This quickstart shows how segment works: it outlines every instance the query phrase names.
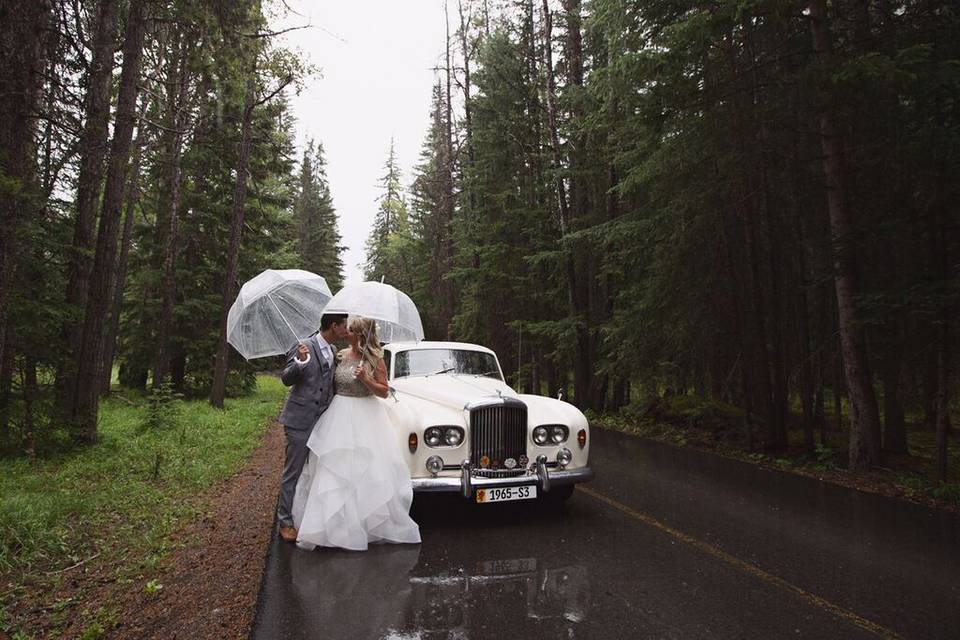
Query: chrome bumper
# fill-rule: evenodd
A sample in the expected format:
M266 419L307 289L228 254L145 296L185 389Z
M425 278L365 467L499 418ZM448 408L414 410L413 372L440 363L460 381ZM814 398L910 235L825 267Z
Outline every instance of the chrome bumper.
M548 492L552 486L567 485L590 481L595 475L590 467L571 469L548 469L544 460L538 459L536 465L524 475L500 478L479 477L472 473L472 469L467 461L462 464L460 477L432 477L411 479L414 493L459 492L466 498L471 498L474 488L486 488L536 485L543 492Z

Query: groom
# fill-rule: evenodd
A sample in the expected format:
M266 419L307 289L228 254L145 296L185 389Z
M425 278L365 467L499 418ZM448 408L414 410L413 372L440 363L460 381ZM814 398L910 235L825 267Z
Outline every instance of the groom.
M329 405L334 393L333 383L336 349L332 342L345 339L347 335L347 316L342 314L326 314L321 317L320 331L292 349L281 375L284 385L293 386L278 420L284 425L287 444L277 511L280 538L288 542L296 542L298 532L294 525L291 509L298 479L308 455L307 443L316 422Z

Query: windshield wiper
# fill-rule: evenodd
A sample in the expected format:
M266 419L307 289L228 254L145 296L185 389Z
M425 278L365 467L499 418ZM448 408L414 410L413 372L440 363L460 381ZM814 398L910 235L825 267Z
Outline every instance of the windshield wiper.
M426 375L437 375L441 374L448 373L455 370L457 368L455 367L448 367L436 372Z

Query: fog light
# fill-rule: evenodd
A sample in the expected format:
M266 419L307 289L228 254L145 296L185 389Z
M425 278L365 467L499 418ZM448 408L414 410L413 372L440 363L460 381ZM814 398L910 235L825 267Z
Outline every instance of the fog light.
M426 461L425 466L428 472L435 476L442 470L443 466L443 461L441 457L435 455L429 457Z
M577 440L580 447L581 448L585 447L587 436L585 429L580 429L577 435Z
M533 439L536 444L541 445L545 444L549 438L549 434L547 429L542 426L537 426L533 431Z
M458 446L462 441L463 437L462 433L459 429L455 428L448 428L444 435L444 439L447 445L452 446Z
M572 454L569 449L564 447L558 451L556 459L559 466L564 467L568 465L572 460Z

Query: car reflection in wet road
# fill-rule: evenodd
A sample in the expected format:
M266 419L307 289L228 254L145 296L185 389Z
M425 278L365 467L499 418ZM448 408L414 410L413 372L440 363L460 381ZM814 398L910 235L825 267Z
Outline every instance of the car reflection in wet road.
M586 619L589 608L588 574L585 567L576 565L552 569L538 569L537 558L519 558L476 562L471 572L465 571L450 575L411 576L409 582L412 588L404 623L398 628L388 629L386 638L424 638L473 637L471 631L485 628L490 610L499 612L499 624L524 631L537 637L573 637L576 624Z

